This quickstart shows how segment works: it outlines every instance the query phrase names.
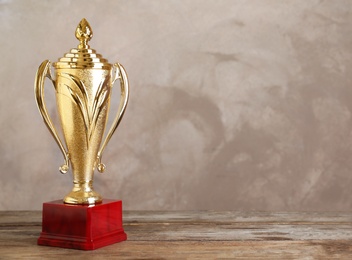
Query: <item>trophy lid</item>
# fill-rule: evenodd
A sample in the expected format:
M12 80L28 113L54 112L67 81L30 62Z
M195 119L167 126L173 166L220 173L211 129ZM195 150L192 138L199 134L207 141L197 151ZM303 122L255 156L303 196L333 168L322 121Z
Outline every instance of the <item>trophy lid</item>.
M65 69L69 68L82 69L88 69L92 68L103 69L111 69L112 65L108 61L108 60L103 58L102 55L96 53L95 49L91 49L87 42L92 38L93 34L92 30L89 24L85 18L83 18L78 25L76 29L75 36L80 42L77 48L71 49L70 52L65 54L64 57L60 58L58 62L54 63L53 66L58 69L64 68Z

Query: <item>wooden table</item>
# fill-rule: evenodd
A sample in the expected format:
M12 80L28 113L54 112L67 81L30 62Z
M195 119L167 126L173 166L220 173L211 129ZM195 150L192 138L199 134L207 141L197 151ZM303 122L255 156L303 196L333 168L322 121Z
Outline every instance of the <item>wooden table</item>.
M352 213L293 213L237 212L214 212L210 211L182 212L130 211L124 212L124 227L128 237L127 241L92 251L84 251L51 247L37 246L36 242L41 230L41 211L0 211L0 259L43 259L47 258L78 259L197 259L241 259L245 258L258 259L352 259Z

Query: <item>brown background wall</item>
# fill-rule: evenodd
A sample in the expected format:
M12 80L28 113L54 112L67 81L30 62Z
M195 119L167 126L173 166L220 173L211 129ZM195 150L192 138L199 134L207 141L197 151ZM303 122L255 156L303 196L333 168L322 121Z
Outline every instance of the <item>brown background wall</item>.
M58 148L42 122L34 102L33 85L36 69L45 58L55 61L78 44L73 32L81 18L87 17L95 33L90 45L111 62L119 61L124 65L130 77L131 97L125 117L105 152L106 173L95 175L95 188L106 197L123 199L125 209L180 209L269 210L352 210L352 121L352 2L348 0L325 1L307 0L206 1L202 0L156 1L22 1L0 0L0 80L1 84L0 107L0 164L1 168L0 209L40 209L42 202L62 198L71 188L71 175L60 175L58 169L63 160ZM47 102L50 111L57 123L52 86L47 82ZM113 106L117 106L118 86L115 90Z

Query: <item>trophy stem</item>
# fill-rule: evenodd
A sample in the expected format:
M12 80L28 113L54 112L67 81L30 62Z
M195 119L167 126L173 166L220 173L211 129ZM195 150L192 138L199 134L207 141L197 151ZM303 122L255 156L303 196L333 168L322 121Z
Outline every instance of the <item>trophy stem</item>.
M94 191L93 186L93 182L91 181L87 181L83 182L79 181L74 181L74 186L72 190L69 194L65 196L64 201L64 203L77 205L78 204L97 204L102 202L102 198L100 194Z

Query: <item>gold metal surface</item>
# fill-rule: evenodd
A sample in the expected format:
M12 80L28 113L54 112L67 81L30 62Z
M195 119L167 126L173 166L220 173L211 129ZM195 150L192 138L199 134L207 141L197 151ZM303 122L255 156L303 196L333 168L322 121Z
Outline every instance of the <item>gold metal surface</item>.
M55 71L55 79L53 79L50 69L50 61L46 60L39 66L34 86L37 105L45 123L58 145L64 157L64 163L60 168L61 173L66 173L71 168L73 175L73 189L64 199L64 203L75 204L93 204L102 202L102 196L93 190L93 178L95 167L102 173L105 169L105 165L101 162L103 151L117 128L124 114L128 102L129 92L128 78L123 66L118 63L112 65L88 45L88 41L92 38L93 34L89 23L83 18L77 27L75 34L80 43L77 49L73 49L57 62L53 64ZM60 119L60 123L66 147L61 140L54 126L46 108L44 97L44 82L46 77L50 79L54 85L58 112ZM120 81L121 91L120 103L117 114L103 142L103 137L109 113L111 92L114 83L117 79Z

